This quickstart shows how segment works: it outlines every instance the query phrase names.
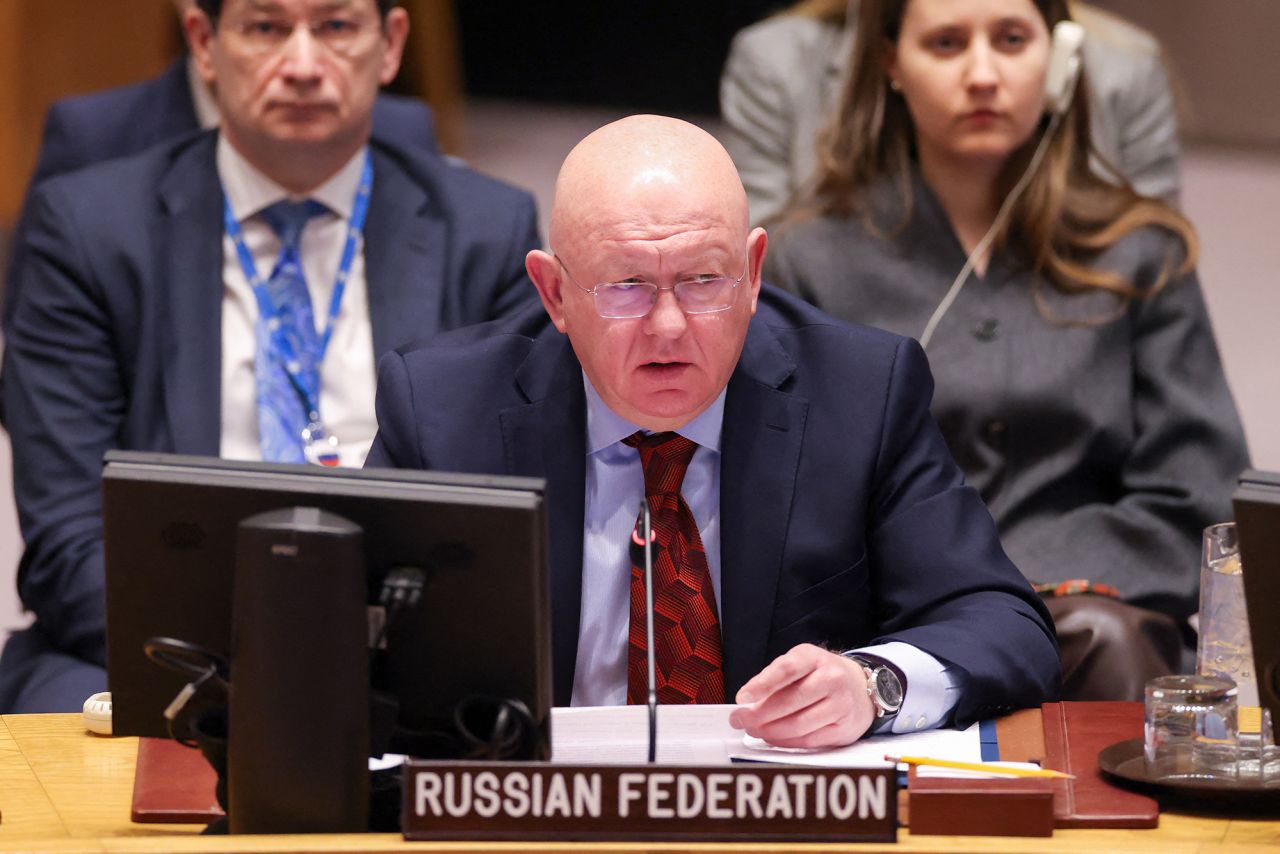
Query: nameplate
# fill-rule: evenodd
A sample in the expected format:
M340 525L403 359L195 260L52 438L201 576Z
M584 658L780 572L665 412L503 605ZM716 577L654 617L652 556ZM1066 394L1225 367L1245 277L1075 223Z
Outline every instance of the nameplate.
M402 825L405 838L413 840L698 841L747 841L828 842L897 841L897 776L893 768L841 769L764 765L678 767L655 765L610 766L533 763L443 762L411 761L405 767Z

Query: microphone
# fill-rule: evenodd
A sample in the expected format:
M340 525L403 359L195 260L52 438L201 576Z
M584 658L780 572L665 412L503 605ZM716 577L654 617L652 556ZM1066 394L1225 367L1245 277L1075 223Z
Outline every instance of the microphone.
M646 551L652 550L652 560L656 562L661 554L662 546L651 539L647 547L643 537L642 532L644 512L643 508L638 512L635 525L630 538L628 554L632 566L644 567Z
M643 551L646 609L647 688L647 696L649 731L648 746L648 763L656 763L656 736L657 714L656 675L654 631L655 610L653 584L653 543L654 539L650 509L647 498L641 500L638 523L643 543ZM634 531L632 539L634 546L636 538Z

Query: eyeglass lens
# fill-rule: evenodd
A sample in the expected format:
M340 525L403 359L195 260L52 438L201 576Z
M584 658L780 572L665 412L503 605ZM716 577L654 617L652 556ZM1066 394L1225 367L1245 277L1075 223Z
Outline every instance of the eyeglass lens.
M640 317L646 315L656 303L659 289L656 285L646 282L630 283L611 283L598 285L595 290L596 306L600 314L605 317L622 318ZM687 313L706 313L726 310L731 304L735 280L724 277L691 280L675 283L674 292L681 309Z

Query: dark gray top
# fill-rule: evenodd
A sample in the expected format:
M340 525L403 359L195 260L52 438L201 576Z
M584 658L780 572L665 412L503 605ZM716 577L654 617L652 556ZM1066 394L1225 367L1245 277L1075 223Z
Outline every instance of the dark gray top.
M973 275L939 326L927 351L937 386L932 410L958 463L990 507L1009 555L1031 581L1052 582L1081 577L1111 583L1131 602L1183 617L1197 609L1199 539L1204 525L1231 519L1230 497L1237 475L1248 463L1242 428L1224 373L1195 273L1171 281L1161 293L1119 309L1120 299L1097 289L1073 296L1061 292L1016 259L996 255L984 277ZM905 228L890 237L879 237L858 218L823 218L776 230L765 268L766 278L838 317L917 337L965 261L965 254L935 198L917 176L915 209ZM1167 233L1152 228L1132 234L1099 256L1095 265L1119 272L1139 287L1151 285L1178 245ZM1108 322L1074 326L1046 320L1036 305L1037 291L1053 317L1078 321L1123 312Z

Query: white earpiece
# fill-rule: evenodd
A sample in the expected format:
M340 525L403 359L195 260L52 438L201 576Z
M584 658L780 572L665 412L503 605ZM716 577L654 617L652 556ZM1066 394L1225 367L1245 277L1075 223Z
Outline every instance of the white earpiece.
M1081 52L1086 32L1081 25L1071 21L1060 21L1053 28L1051 52L1045 80L1045 111L1053 115L1061 115L1069 108L1079 78L1082 63Z

